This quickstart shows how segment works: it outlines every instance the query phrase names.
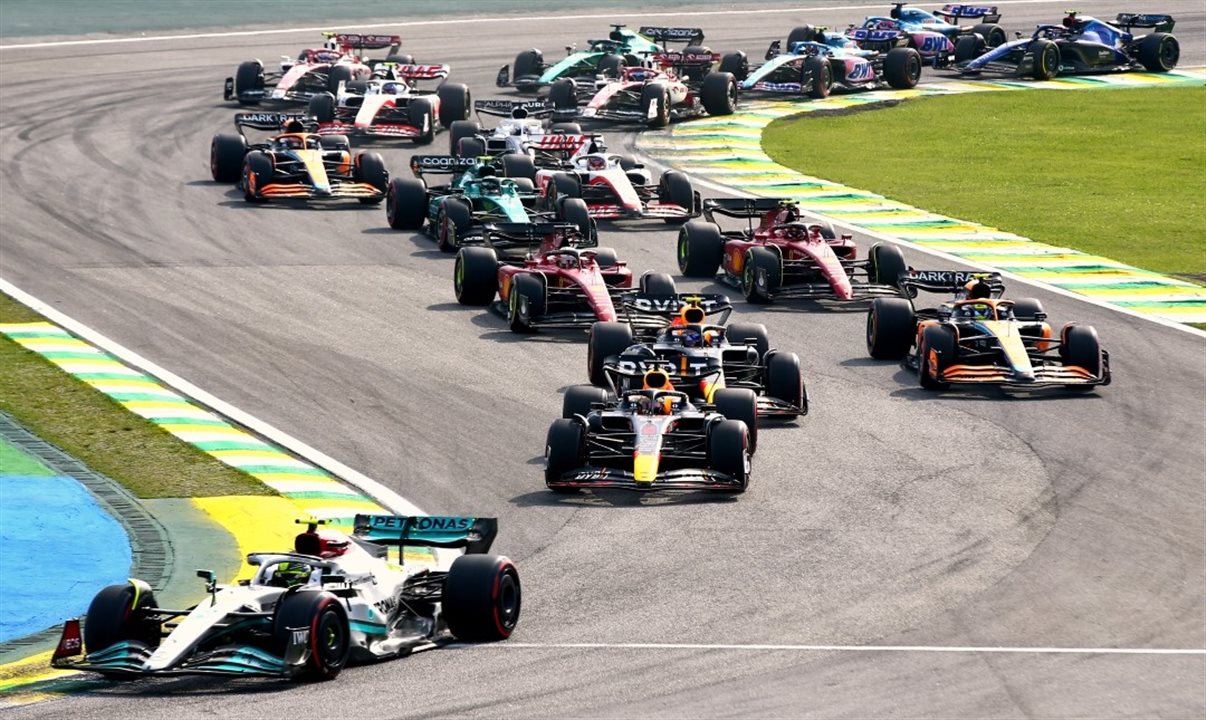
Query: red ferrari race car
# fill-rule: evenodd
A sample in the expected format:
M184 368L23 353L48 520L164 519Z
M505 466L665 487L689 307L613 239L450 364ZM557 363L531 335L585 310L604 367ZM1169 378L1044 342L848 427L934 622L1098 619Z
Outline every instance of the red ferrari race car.
M684 301L678 296L672 278L665 274L647 273L640 277L638 288L633 288L633 274L611 248L600 248L575 225L563 223L489 224L474 241L479 244L459 249L454 268L454 290L461 305L488 306L507 318L512 331L527 333L539 328L586 329L598 321L625 320L644 332L668 325L670 315L679 311ZM702 296L702 300L711 308L720 296Z
M587 204L591 217L598 219L659 218L668 223L679 223L700 215L701 201L688 176L680 171L666 170L654 184L652 175L645 167L627 156L598 151L597 145L585 144L561 167L541 167L535 170L534 181L546 206L553 208L561 197L582 198Z
M899 296L898 277L908 269L901 251L893 245L879 242L871 247L866 260L857 260L857 248L850 234L838 236L830 225L803 218L793 200L770 198L705 200L703 204L704 221L690 221L679 230L677 250L679 269L687 277L712 278L720 271L722 280L740 289L748 302L764 303L783 298L859 300L877 296ZM736 231L723 231L715 221L715 215L749 220L748 228Z

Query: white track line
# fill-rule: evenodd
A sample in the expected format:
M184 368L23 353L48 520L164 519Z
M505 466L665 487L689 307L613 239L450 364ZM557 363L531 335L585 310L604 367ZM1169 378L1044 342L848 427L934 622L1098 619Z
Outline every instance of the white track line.
M826 652L915 653L955 653L1048 654L1114 655L1161 655L1206 656L1206 649L1190 648L1096 648L977 646L833 645L777 644L635 643L539 643L506 642L479 646L504 649L588 649L651 650L663 651L692 650Z
M455 25L486 22L494 24L503 23L538 22L627 18L683 17L681 12L648 12L632 11L618 13L566 15L470 17L442 20L407 21L356 25L331 25L265 30L216 32L187 34L41 42L5 45L0 45L0 50L6 50L91 45L217 38L245 37L342 30L366 30L397 27L421 27ZM876 9L875 5L859 4L822 7L794 7L736 10L692 11L690 17L741 15L755 15ZM1052 4L1066 6L1067 0L995 0L994 5Z
M405 515L422 515L426 513L390 489L285 433L223 401L48 305L0 278L0 290L64 328L186 396L270 440L362 491L396 514Z

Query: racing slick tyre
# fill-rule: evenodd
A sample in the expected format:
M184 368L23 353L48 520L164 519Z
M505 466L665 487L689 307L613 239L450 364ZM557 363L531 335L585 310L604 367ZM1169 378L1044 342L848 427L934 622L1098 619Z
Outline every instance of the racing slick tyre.
M413 55L407 54L391 54L386 56L385 62L390 63L395 63L405 65L414 64L414 59Z
M723 259L724 247L724 239L718 226L711 222L691 220L680 228L677 243L677 257L679 270L685 277L710 278L715 276Z
M437 213L437 245L442 252L449 253L456 252L459 245L459 239L465 235L473 226L473 216L471 208L467 203L456 197L447 197L439 206Z
M634 344L632 328L627 322L601 321L593 324L589 330L588 343L588 376L592 384L599 387L608 387L607 375L603 368L605 360L609 357L618 355Z
M570 122L552 123L548 131L554 134L577 135L582 135L582 129L580 123Z
M727 72L712 72L707 74L703 81L700 91L700 98L704 108L708 115L715 116L731 115L735 112L737 99L737 85L736 76Z
M248 148L245 137L239 134L219 134L214 136L211 142L210 159L211 176L215 182L233 183L239 180Z
M707 65L684 65L677 73L680 78L689 83L702 81L705 75L708 73L711 66L710 60ZM687 56L700 56L705 55L712 56L712 49L702 46L687 46L682 50L682 55Z
M529 333L535 331L531 320L544 314L545 298L545 288L540 279L533 275L524 273L513 276L508 299L508 321L510 329L517 333Z
M793 45L798 42L815 42L817 39L817 31L815 27L811 25L805 25L793 28L788 35L786 44L782 48L783 52L790 53Z
M322 92L314 95L309 99L308 108L308 114L314 117L319 124L333 122L335 118L336 100L335 96L329 92Z
M380 154L375 152L361 152L356 157L355 177L358 181L366 183L381 191L381 196L366 198L359 198L360 204L379 204L383 201L388 190L389 176L385 168L384 160Z
M807 395L803 380L800 358L794 352L775 352L770 354L766 364L766 393L771 397L790 404L807 412Z
M920 387L930 390L947 390L951 383L938 380L936 376L943 370L954 363L957 350L957 342L955 332L952 328L938 324L931 324L924 329L918 351L918 370Z
M576 385L568 388L563 397L562 418L571 419L576 415L586 416L590 414L592 404L599 403L605 403L610 399L610 394L606 389L589 385Z
M739 51L723 55L718 66L717 71L723 73L730 73L737 81L743 81L748 77L749 71L749 63L747 55L743 52Z
M339 86L340 82L348 83L352 81L354 75L351 67L344 65L331 65L328 71L328 90L333 94L337 94L339 90Z
M585 435L583 426L578 421L562 418L554 421L550 427L546 438L545 461L545 475L546 485L561 478L565 473L583 466L586 460ZM554 492L573 492L573 488L563 488L549 487Z
M802 66L801 84L808 96L814 99L823 99L829 96L833 83L833 73L831 65L827 57L815 55L806 58Z
M677 290L675 282L669 274L654 272L646 272L639 278L639 289L641 293L652 295L677 295Z
M466 247L460 249L456 257L454 268L454 289L457 300L461 305L478 306L485 306L491 303L498 291L498 261L496 253L492 248L480 247Z
M1032 61L1031 75L1036 80L1051 80L1058 74L1060 66L1060 53L1058 45L1054 41L1043 39L1036 39L1030 46L1028 53Z
M102 650L124 640L134 640L153 648L158 646L162 637L162 628L158 618L136 616L134 610L158 608L152 589L145 581L133 579L125 583L107 586L95 595L89 606L83 629L84 651L89 654ZM120 675L106 675L112 677L123 677Z
M435 135L435 114L434 107L428 99L419 97L412 100L407 104L408 123L419 130L420 134L414 137L415 144L424 145L433 143Z
M727 419L715 423L710 430L707 443L708 465L710 469L729 475L739 481L739 486L731 491L738 493L744 492L748 487L751 449L748 428L738 421Z
M645 84L641 89L640 108L641 115L645 120L647 126L653 128L660 128L665 127L669 124L670 110L670 103L669 90L664 84L658 83Z
M551 176L545 188L545 199L548 209L555 211L558 210L560 198L581 198L580 182L576 176L568 173L558 172Z
M240 105L259 105L259 99L250 99L244 100L241 96L241 92L264 89L264 73L262 64L258 61L244 61L238 66L234 79L234 88L235 96Z
M548 101L554 106L554 115L560 114L577 114L577 92L575 82L570 78L562 78L553 82L549 87Z
M866 327L866 344L869 356L876 359L903 359L908 353L912 345L916 332L916 324L913 307L909 300L902 298L874 298L868 312Z
M1045 315L1044 309L1040 300L1033 298L1023 298L1014 301L1013 312L1015 319L1022 321L1037 321L1040 315Z
M967 62L983 55L987 48L986 41L981 35L968 35L960 36L955 45L954 61L957 63Z
M444 581L441 605L441 614L453 636L464 642L488 642L505 640L510 637L518 621L521 608L521 591L519 575L513 563L507 557L485 554L468 554L455 558Z
M596 67L596 74L609 78L617 79L621 76L626 65L625 59L622 56L614 54L605 54L600 57Z
M689 215L695 213L696 208L695 193L690 178L684 173L674 170L666 170L659 179L658 198L660 203L676 205L686 210ZM680 224L686 221L688 216L680 217L662 218L666 224Z
M619 155L619 166L626 172L636 170L641 168L644 166L637 162L635 158L629 155Z
M325 151L350 151L351 147L348 136L344 135L324 135L319 138L321 147Z
M575 225L581 234L585 244L597 244L597 226L594 219L590 217L588 208L584 200L578 197L569 197L562 195L557 198L555 214L558 220Z
M486 154L486 149L484 141L477 137L463 137L458 141L456 150L452 154L461 157L479 157Z
M756 246L746 250L742 271L741 288L746 301L752 303L766 303L771 301L773 294L782 284L782 263L780 254L766 247Z
M868 273L870 282L885 285L898 286L900 276L909 270L901 251L897 246L886 243L877 243L870 248L868 257L869 261Z
M502 166L504 177L526 179L534 182L536 175L536 168L534 162L530 156L512 153L502 155Z
M449 131L449 153L455 156L459 154L459 141L463 138L474 138L483 132L478 122L467 120L456 120L448 127Z
M426 184L419 178L392 178L389 184L386 201L387 221L391 228L399 230L420 230L427 217L428 203Z
M884 60L883 69L884 77L890 86L895 89L910 89L915 87L920 80L922 67L922 59L919 53L913 48L899 47L890 50Z
M303 669L297 678L304 680L332 680L338 675L347 662L351 647L349 624L346 612L341 602L335 595L324 591L301 590L285 593L279 600L273 619L273 641L276 652L282 657L300 630L308 629L308 646L310 651Z
M272 158L260 151L252 151L246 155L243 170L243 181L244 198L247 202L256 203L266 202L266 199L260 196L259 189L266 180L272 177L274 170Z
M1157 32L1143 38L1140 42L1138 49L1138 59L1145 69L1151 72L1168 72L1176 67L1179 60L1179 43L1173 35L1161 32Z
M543 57L541 51L536 49L530 49L517 54L512 67L513 71L512 80L526 76L538 76L542 74L544 70L544 66Z
M437 87L437 97L439 101L439 120L442 127L450 128L455 121L466 121L470 118L472 105L470 92L466 84L444 82Z
M730 420L740 420L746 425L749 436L749 451L752 455L756 450L758 433L757 422L757 398L753 390L745 388L725 388L716 391L713 397L713 402L718 412Z
M766 326L761 323L753 323L735 322L729 324L726 334L726 339L735 346L741 346L753 341L753 347L758 351L758 363L763 362L770 348L769 335Z
M1102 376L1103 366L1103 357L1098 336L1095 327L1070 323L1063 328L1061 332L1062 343L1059 349L1059 353L1065 365L1080 367L1096 377ZM1084 388L1090 386L1069 386L1077 388Z
M972 35L982 37L985 45L989 48L995 48L1007 42L1008 37L1004 29L999 25L995 23L983 23L972 26Z
M619 261L617 252L614 248L606 247L598 248L594 251L595 261L600 269L607 269L616 266Z

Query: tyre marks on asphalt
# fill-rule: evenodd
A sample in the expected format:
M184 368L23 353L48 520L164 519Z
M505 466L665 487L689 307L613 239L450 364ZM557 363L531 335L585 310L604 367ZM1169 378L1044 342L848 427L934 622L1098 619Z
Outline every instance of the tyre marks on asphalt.
M773 162L761 149L761 131L775 119L801 113L839 109L922 96L1035 89L1082 89L1142 87L1200 84L1206 77L1206 69L1196 68L1164 74L1136 73L1105 76L1062 78L1046 82L1020 81L949 81L923 84L912 90L855 94L805 102L763 101L752 103L730 117L708 118L639 136L637 147L660 162L683 169L708 180L757 195L793 197L806 210L859 229L940 252L1148 316L1181 323L1206 323L1206 288L1106 258L1042 243L997 229L915 208L879 195L803 174Z

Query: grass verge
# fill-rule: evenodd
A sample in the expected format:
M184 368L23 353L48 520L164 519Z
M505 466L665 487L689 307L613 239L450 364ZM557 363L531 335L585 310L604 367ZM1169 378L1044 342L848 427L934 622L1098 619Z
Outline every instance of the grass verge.
M1100 255L1138 267L1206 284L1206 171L1206 87L1194 87L1084 91L1034 90L1022 92L982 93L912 99L890 109L820 117L808 114L773 122L763 134L763 149L776 161L801 172L876 193L927 210L1009 231L1045 243Z
M34 352L26 349L0 334L0 407L38 436L54 444L92 468L118 482L140 498L225 496L230 495L272 495L273 491L255 479L224 464L128 410L104 394L68 374ZM0 293L0 323L37 322L45 319L6 295Z

